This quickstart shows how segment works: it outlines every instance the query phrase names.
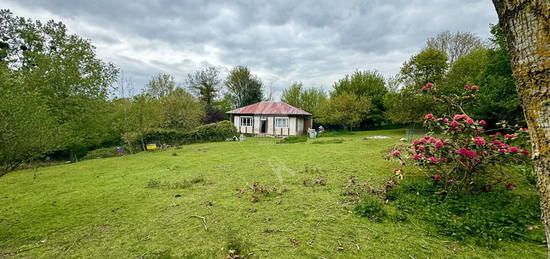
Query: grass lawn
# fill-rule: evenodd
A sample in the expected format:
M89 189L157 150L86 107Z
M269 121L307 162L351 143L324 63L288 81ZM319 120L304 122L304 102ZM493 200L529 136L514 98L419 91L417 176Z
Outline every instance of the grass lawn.
M377 187L390 177L394 162L384 160L383 156L405 134L403 130L365 131L332 138L339 140L317 143L274 144L277 139L249 138L243 143L228 142L188 145L178 149L111 158L90 160L72 164L17 171L0 178L0 256L47 257L120 257L209 257L224 258L230 248L240 250L241 255L265 258L443 258L452 257L475 258L546 258L545 245L527 241L503 242L495 249L455 240L426 231L427 223L414 218L401 222L387 221L375 222L352 213L353 207L343 204L342 188L350 175ZM269 188L277 188L277 192L261 197L254 203L250 188L255 181ZM368 135L386 135L392 138L363 140ZM314 184L304 185L304 181L311 183L321 178L326 180L326 185Z

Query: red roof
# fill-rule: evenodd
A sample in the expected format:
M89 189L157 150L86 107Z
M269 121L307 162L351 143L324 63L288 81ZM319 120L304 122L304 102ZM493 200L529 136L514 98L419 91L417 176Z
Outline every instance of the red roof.
M283 102L271 102L264 101L243 107L227 112L227 113L232 114L266 114L287 115L302 115L306 116L311 114L305 111L295 107Z

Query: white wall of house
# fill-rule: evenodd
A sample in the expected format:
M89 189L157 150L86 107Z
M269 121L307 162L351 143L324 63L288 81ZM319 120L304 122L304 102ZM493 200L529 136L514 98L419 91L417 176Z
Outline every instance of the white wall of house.
M279 136L298 135L302 135L304 130L304 117L296 117L269 115L234 115L233 118L233 123L240 133L261 134L272 135ZM261 129L262 119L265 119L266 123L266 133L261 133ZM284 121L286 118L286 124ZM279 121L279 124L276 123ZM242 119L247 118L249 119Z

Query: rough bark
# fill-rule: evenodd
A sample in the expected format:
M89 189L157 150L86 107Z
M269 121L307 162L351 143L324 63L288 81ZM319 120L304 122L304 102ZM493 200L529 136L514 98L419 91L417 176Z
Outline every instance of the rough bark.
M533 159L540 197L542 220L544 224L548 248L548 255L550 259L550 1L546 0L493 0L499 17L500 24L506 34L512 59L512 68L516 83L517 90L521 97L526 119L533 145Z

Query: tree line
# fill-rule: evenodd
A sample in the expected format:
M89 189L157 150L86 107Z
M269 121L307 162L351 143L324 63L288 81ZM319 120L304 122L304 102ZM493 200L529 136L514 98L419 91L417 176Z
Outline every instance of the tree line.
M515 86L511 68L511 63L506 40L499 25L491 25L491 38L485 41L468 32L442 32L427 40L424 48L404 63L397 75L385 79L378 71L358 70L335 82L327 95L322 88L304 88L301 83L295 83L283 91L281 100L312 113L316 122L333 127L347 129L360 128L364 129L388 125L412 125L422 123L423 114L450 115L443 104L434 103L435 96L423 93L422 87L428 83L434 84L443 95L456 96L466 84L479 86L475 102L464 107L465 111L475 117L487 121L489 127L494 127L497 122L504 120L513 125L517 124L524 125L523 112Z
M214 67L205 67L188 75L183 85L178 84L171 75L162 73L156 74L139 94L125 95L134 88L131 79L125 77L117 67L98 58L91 42L76 35L68 33L66 26L61 22L49 21L45 23L15 16L8 10L0 10L0 118L0 175L15 169L22 164L45 158L77 160L91 150L143 140L145 134L153 129L171 129L181 131L190 131L202 125L226 119L225 111L264 100L262 81L245 66L236 66L225 79L221 78L219 70ZM143 141L138 149L146 149Z

